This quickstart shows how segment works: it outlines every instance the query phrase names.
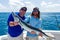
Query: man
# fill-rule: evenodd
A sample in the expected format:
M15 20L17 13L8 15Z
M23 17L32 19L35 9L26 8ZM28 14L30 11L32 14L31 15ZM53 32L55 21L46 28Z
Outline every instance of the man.
M11 13L10 15L7 22L8 22L8 33L9 37L8 35L8 40L23 40L23 30L19 24L17 23L19 22L14 22L14 19ZM25 18L25 16L24 16L27 10L27 8L26 7L22 7L19 11L19 13L16 13L18 16L22 18L23 21Z

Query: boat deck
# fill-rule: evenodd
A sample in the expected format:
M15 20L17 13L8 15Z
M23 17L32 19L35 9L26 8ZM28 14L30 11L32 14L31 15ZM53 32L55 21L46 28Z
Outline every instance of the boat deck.
M47 39L45 36L45 39L44 39L40 37L39 36L39 40L60 40L60 31L55 31L51 30L47 31L48 30L42 30L49 35L50 35L55 37L55 39ZM7 36L9 35L2 35L4 36L0 36L0 40L7 40ZM26 37L26 31L23 32L24 36L23 38ZM24 40L25 40L25 39L24 38Z

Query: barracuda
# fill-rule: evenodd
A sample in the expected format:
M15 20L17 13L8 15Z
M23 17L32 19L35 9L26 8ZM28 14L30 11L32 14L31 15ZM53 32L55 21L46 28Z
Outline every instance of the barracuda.
M42 34L48 37L53 38L55 38L50 36L49 36L42 31L42 30L35 28L22 20L18 15L13 12L12 15L14 17L14 21L18 22L19 25L23 28L25 28L23 29L29 32L34 31L35 31L37 35L41 32Z

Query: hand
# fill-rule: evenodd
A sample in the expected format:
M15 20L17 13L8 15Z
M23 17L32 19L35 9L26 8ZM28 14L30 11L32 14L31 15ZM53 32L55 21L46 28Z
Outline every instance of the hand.
M18 22L14 22L14 26L19 25Z
M38 35L42 37L43 36L42 33L38 33L40 34Z
M10 27L14 26L14 22L12 21L10 21L9 24L9 26L12 26Z
M14 22L12 21L8 24L12 27L18 25L18 22Z
M31 31L31 34L35 34L37 32Z

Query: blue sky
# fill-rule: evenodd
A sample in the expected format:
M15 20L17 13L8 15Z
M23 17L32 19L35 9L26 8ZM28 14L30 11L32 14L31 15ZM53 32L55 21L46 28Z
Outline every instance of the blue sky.
M60 0L0 0L0 12L8 12L15 11L19 11L20 8L24 6L26 6L28 9L28 11L33 11L31 10L35 7L38 7L39 8L41 12L60 12Z

